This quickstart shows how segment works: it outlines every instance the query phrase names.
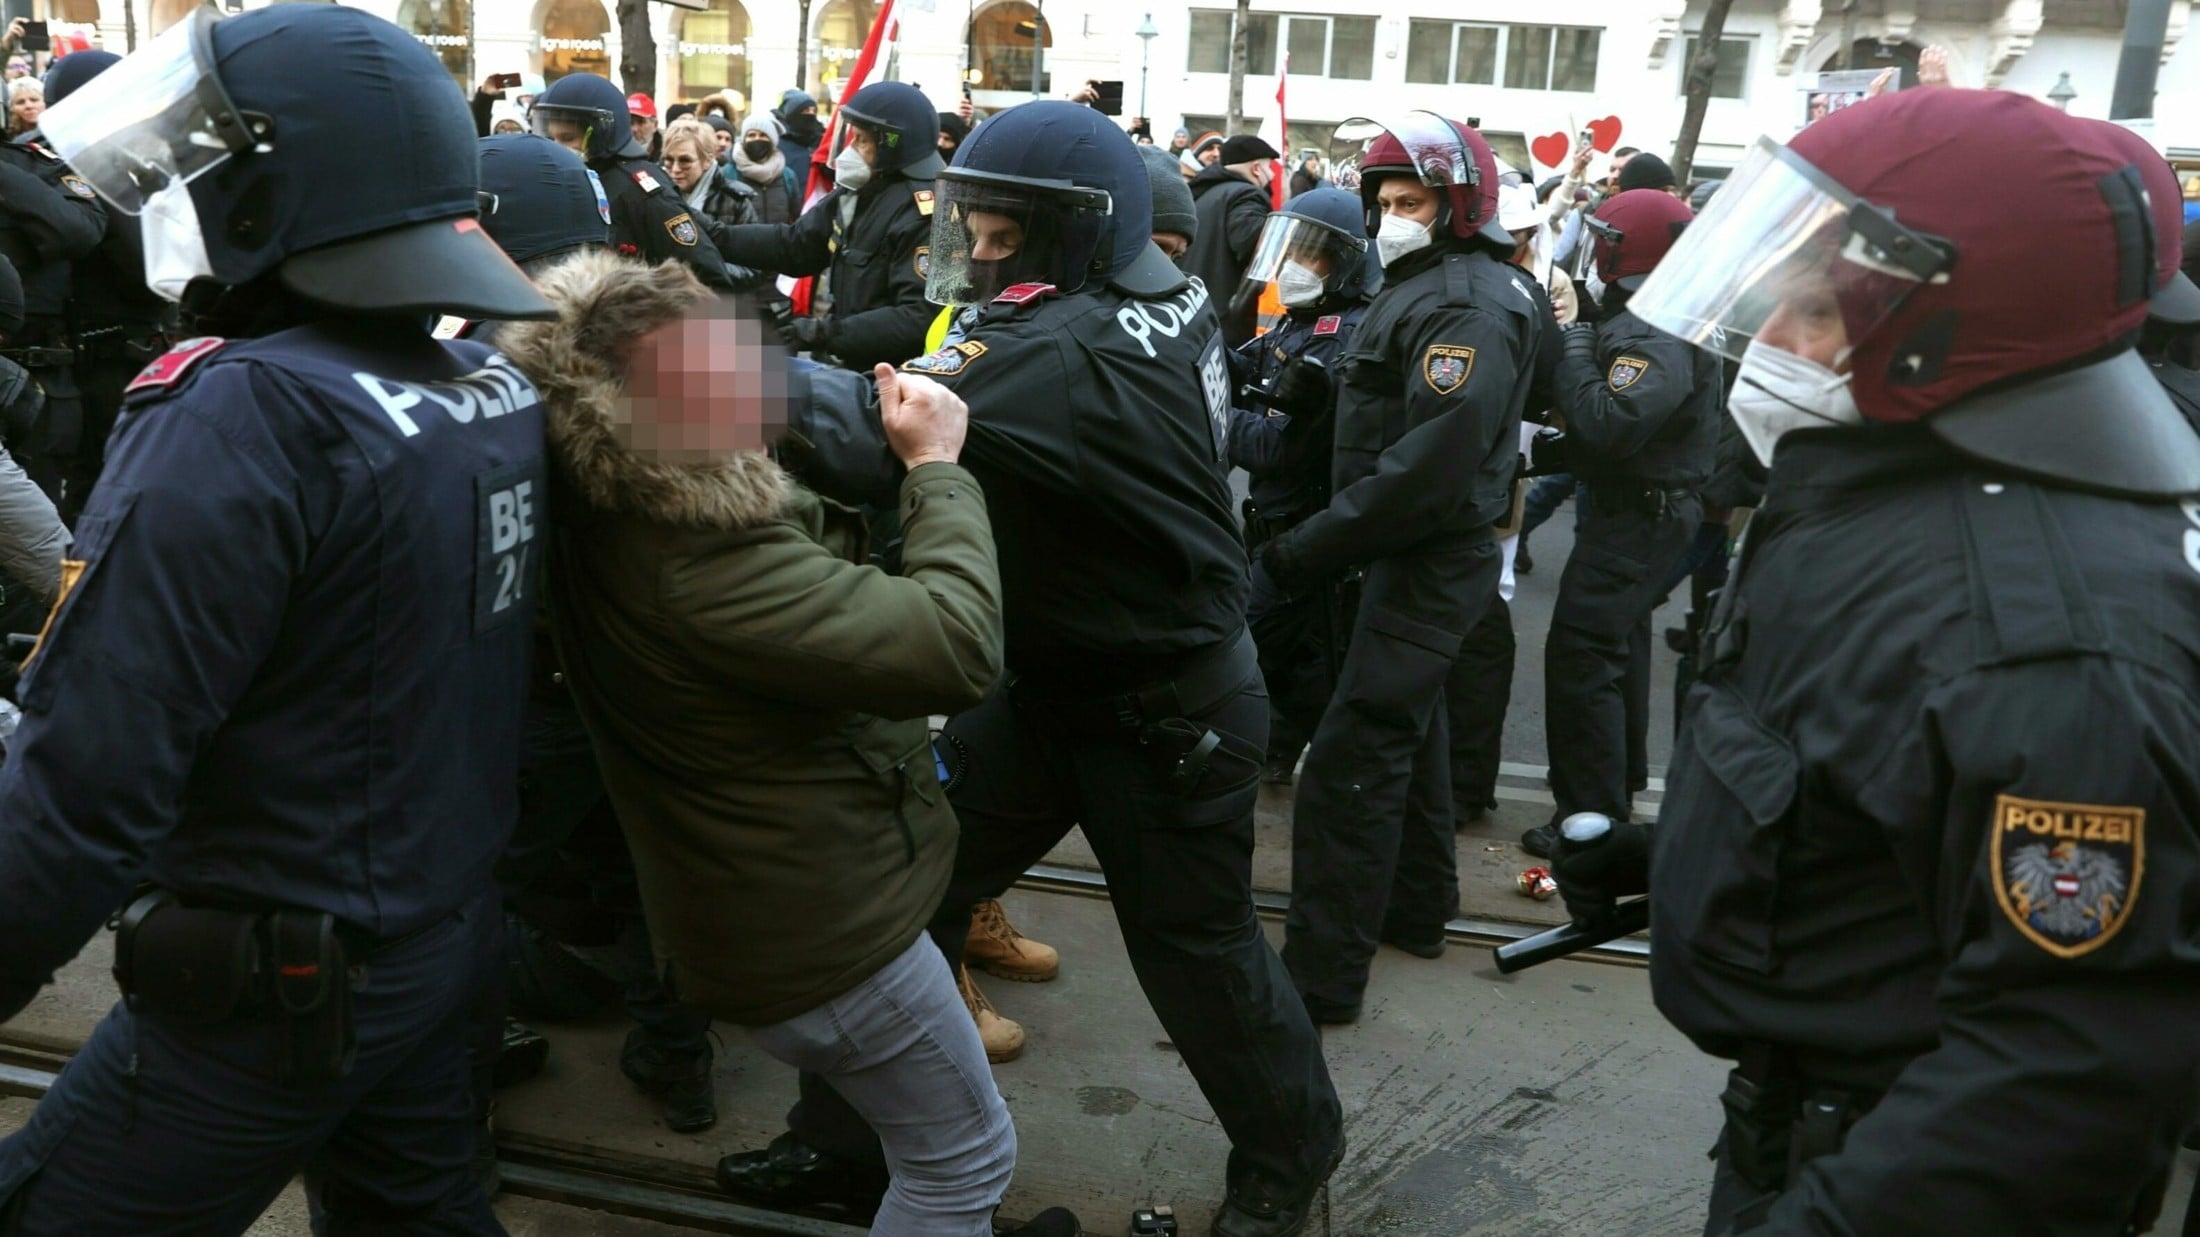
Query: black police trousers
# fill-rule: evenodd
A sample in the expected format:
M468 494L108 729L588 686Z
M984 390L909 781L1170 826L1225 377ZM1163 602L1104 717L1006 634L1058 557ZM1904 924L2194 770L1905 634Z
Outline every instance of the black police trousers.
M1452 791L1455 823L1468 821L1495 808L1495 786L1500 772L1501 748L1515 667L1517 649L1509 605L1497 595L1462 642L1445 697L1450 742Z
M1255 805L1271 707L1249 646L1240 645L1243 678L1236 692L1186 717L1223 740L1199 781L1186 792L1169 784L1170 763L1130 732L1078 717L1018 683L949 721L946 730L967 751L968 769L951 797L961 828L955 871L930 932L952 965L961 965L973 904L1002 893L1059 842L1073 825L1080 827L1102 866L1126 951L1152 1008L1232 1141L1227 1185L1233 1197L1282 1200L1304 1193L1325 1176L1342 1148L1341 1107L1323 1059L1318 1037L1254 914L1251 878ZM804 1144L844 1158L881 1165L875 1137L827 1084L806 1075L789 1127Z
M1646 751L1652 620L1672 570L1686 552L1702 517L1700 503L1692 497L1671 504L1662 512L1614 510L1600 505L1594 486L1560 585L1545 652L1546 726L1554 824L1577 812L1595 811L1623 821L1629 817L1632 791L1647 781Z
M1295 757L1313 735L1334 689L1338 655L1331 649L1340 625L1350 623L1346 602L1334 595L1343 584L1331 585L1298 597L1285 594L1256 560L1252 567L1247 621L1257 649L1260 669L1271 698L1274 713L1268 751Z
M1450 748L1445 702L1449 680L1468 691L1457 657L1462 641L1496 596L1502 560L1497 544L1484 541L1377 561L1367 569L1353 631L1332 701L1317 730L1296 793L1293 836L1293 887L1284 958L1299 991L1331 1005L1357 1006L1379 940L1438 943L1458 904Z
M496 918L487 891L471 905L428 929L360 953L352 1000L357 1056L342 1078L305 1084L277 1080L283 1030L273 1016L235 1015L207 1025L116 1004L65 1069L23 1130L0 1143L0 1233L10 1237L120 1237L149 1233L242 1234L302 1170L320 1234L504 1234L473 1174L476 1115L468 1087L467 1024L478 986L495 966Z

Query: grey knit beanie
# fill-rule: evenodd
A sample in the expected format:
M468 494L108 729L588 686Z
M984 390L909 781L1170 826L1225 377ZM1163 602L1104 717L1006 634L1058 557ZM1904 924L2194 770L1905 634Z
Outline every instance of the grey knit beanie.
M1197 223L1192 197L1175 157L1162 148L1142 146L1137 149L1146 165L1152 194L1152 232L1176 233L1196 242Z

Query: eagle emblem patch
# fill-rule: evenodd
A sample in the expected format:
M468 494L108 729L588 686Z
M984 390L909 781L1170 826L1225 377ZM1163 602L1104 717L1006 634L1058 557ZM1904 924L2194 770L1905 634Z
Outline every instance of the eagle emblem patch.
M88 199L96 196L94 189L82 177L72 174L65 174L60 177L62 185L77 196Z
M1625 390L1639 380L1649 370L1649 364L1646 360L1622 356L1613 362L1608 372L1608 388L1615 392Z
M901 366L902 371L938 376L953 376L961 373L969 364L988 350L986 344L976 341L963 341L906 362Z
M916 249L914 257L914 271L919 279L929 280L930 276L929 248L925 246L921 246Z
M2143 876L2145 811L2141 808L2030 800L2004 794L1996 798L1990 852L1991 875L1998 904L2020 933L2049 954L2063 958L2077 958L2104 946L2128 921Z
M1471 347L1432 345L1424 356L1423 373L1428 385L1440 395L1449 395L1461 388L1471 374L1476 351Z
M697 226L689 214L683 213L665 221L665 227L675 242L687 248L697 245L699 233Z

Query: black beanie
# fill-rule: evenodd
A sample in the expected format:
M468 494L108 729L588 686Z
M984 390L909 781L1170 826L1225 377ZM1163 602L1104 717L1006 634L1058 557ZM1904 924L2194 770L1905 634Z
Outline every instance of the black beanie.
M1632 156L1621 170L1618 185L1621 192L1637 189L1669 190L1677 184L1672 168L1659 156L1643 151Z

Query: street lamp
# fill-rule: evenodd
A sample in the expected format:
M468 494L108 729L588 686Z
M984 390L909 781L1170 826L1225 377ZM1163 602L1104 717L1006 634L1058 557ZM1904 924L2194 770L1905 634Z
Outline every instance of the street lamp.
M2060 111L2068 112L2071 101L2079 96L2071 82L2069 73L2066 71L2061 73L2057 82L2046 95L2047 100L2054 104Z
M1151 43L1160 33L1148 11L1141 24L1134 33L1141 41L1142 45L1140 102L1138 115L1143 119L1151 120L1147 108L1147 90Z

